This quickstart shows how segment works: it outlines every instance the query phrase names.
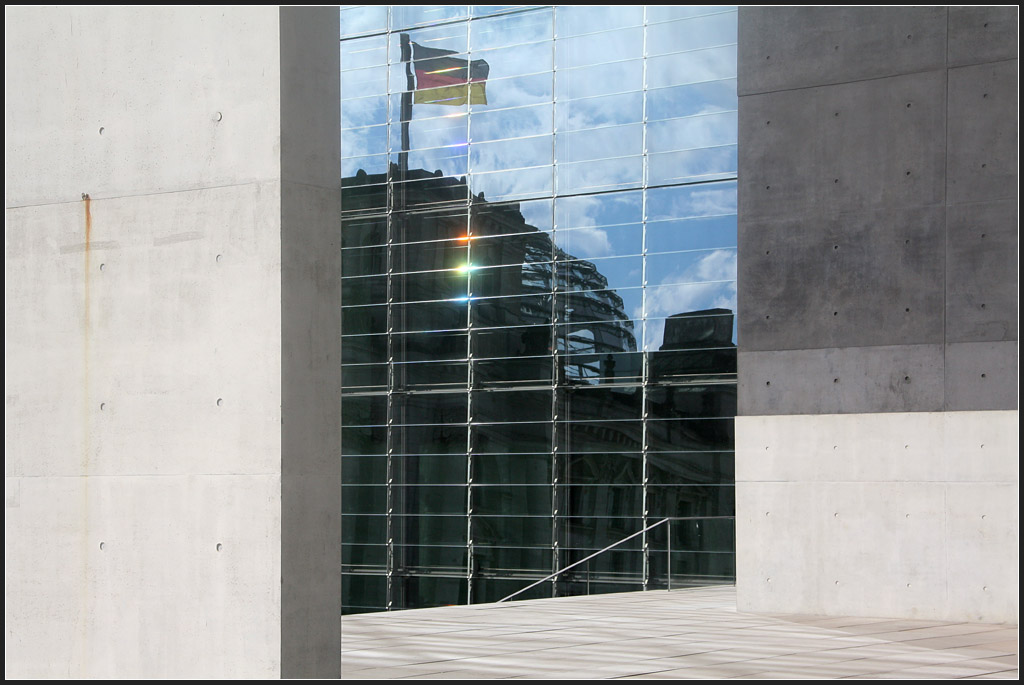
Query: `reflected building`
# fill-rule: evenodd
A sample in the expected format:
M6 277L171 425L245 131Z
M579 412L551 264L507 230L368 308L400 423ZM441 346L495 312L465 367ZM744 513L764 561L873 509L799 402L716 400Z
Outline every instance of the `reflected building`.
M465 181L420 170L408 171L404 210L378 214L389 202L387 176L362 173L343 179L344 311L343 560L346 612L494 601L631 534L664 516L727 516L733 512L732 431L736 392L732 310L718 308L672 315L665 320L663 344L655 351L639 350L637 323L625 311L625 302L592 260L580 259L558 246L552 233L527 223L517 203L492 203L470 194ZM542 596L660 587L666 584L667 529L662 528L530 592ZM713 519L675 524L673 531L673 583L730 582L734 574L731 521Z

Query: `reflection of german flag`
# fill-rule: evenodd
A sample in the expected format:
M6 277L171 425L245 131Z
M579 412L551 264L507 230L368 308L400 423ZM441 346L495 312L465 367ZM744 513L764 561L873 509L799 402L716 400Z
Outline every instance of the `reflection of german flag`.
M413 64L416 75L416 89L413 102L421 104L433 104L457 106L467 104L487 104L485 88L485 82L489 72L489 66L485 60L470 60L451 56L457 54L455 51L424 47L412 42L413 54Z

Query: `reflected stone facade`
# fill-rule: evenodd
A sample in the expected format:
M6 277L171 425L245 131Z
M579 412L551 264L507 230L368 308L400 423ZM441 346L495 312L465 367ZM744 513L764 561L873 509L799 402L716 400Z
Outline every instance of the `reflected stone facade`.
M671 547L673 584L731 582L735 575L733 522L734 509L733 418L736 413L735 283L736 205L736 12L725 8L484 8L485 15L458 14L469 8L369 7L342 10L343 504L343 610L347 612L495 601L665 517L698 517L659 527L519 597L536 597L665 587ZM420 45L443 57L449 73L486 62L486 100L425 78Z

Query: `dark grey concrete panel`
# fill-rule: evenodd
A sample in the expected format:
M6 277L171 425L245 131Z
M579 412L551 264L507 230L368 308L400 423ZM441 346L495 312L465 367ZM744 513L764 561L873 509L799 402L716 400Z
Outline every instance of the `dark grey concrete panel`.
M858 212L864 207L895 207L940 204L945 200L945 115L946 71L938 71L830 86L741 97L739 107L739 189L740 215L761 218L790 216L807 208Z
M943 8L878 7L744 7L739 9L738 44L738 88L741 95L891 76L945 67L947 10Z
M280 9L281 63L281 417L281 676L287 678L340 678L341 549L340 308L340 116L339 14L337 7L297 8Z
M1017 198L1018 130L1017 114L1018 82L1018 64L1016 60L949 69L948 140L948 204Z
M738 374L739 415L832 414L925 411L941 411L944 404L943 346L939 344L758 352L740 350Z
M1016 200L956 205L947 209L946 342L1000 341L1017 339L1019 298L1018 293L1017 262L1019 245L1018 234L1018 206Z
M985 6L969 7L949 7L948 63L952 66L958 66L1017 58L1018 54L1018 8L1013 6Z
M952 411L993 410L1014 410L1018 408L1017 394L1018 346L1016 341L1000 342L960 343L947 345L945 353L945 410Z
M739 227L738 276L738 342L743 350L775 350L908 344L943 343L944 326L944 211L941 206L904 209L875 209L823 217L810 214L789 220L759 223L741 218Z

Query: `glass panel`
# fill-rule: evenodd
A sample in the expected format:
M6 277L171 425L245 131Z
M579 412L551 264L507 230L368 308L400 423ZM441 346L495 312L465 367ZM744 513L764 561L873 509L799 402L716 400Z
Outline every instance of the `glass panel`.
M468 375L468 362L416 362L412 363L396 363L393 372L394 389L426 390L431 389L449 389L453 386L463 386L467 383ZM399 351L395 351L396 359L401 359Z
M552 140L550 136L534 137L475 144L472 149L471 158L471 167L474 172L482 172L538 166L552 164Z
M588 191L593 192L623 188L640 187L643 168L643 158L638 156L588 162L559 164L557 168L557 187L560 194Z
M616 126L560 133L556 137L556 155L558 163L580 162L615 157L623 157L642 154L643 150L643 124L630 124L623 126Z
M467 419L467 395L463 392L441 392L403 395L392 395L392 413L390 417L395 425L430 424L464 424ZM434 364L403 365L408 369L438 366ZM439 437L446 434L444 425L439 425L437 434ZM399 373L397 367L395 373Z
M420 543L403 545L395 545L395 557L400 560L403 571L407 573L432 575L437 573L464 576L466 567L467 551L466 546L430 546Z
M385 175L376 173L368 175L365 169L357 168L353 175L350 168L342 172L342 194L341 205L344 215L359 212L379 212L387 208L388 201L388 190L384 183L386 179ZM343 241L348 227L343 225ZM343 242L343 247L351 246L358 243L351 244Z
M665 120L648 124L648 151L653 153L735 144L737 140L737 113L733 111L699 115Z
M420 361L426 362L446 360L466 360L468 355L468 345L467 332L429 332L422 333L395 334L392 338L392 355L395 361L415 362Z
M545 516L550 514L552 499L551 485L503 485L499 486L483 485L473 485L473 506L474 515L533 516Z
M343 71L341 75L341 95L343 99L351 97L363 97L371 95L382 95L387 93L388 81L388 68L383 66L370 67Z
M346 455L385 455L387 450L387 431L385 427L368 427L346 428L342 427L342 452Z
M549 422L537 422L539 423L497 424L474 424L471 429L472 439L472 452L477 453L507 454L514 452L542 452L551 450L553 424Z
M590 259L615 255L623 256L641 254L643 247L643 228L640 223L618 226L598 226L556 231L554 235L557 244L565 253L559 256L570 260L575 257Z
M342 468L343 478L346 483L359 484L386 484L387 478L386 473L387 459L375 456L358 456L342 455Z
M648 283L666 285L674 283L715 283L734 280L736 276L736 248L721 248L713 250L693 250L669 253L649 254L646 262Z
M730 181L721 183L652 189L648 191L647 218L653 220L727 215L737 213L736 196L736 181Z
M391 30L396 31L402 28L420 25L426 25L469 16L469 6L457 5L448 6L393 6Z
M734 442L734 418L708 418L706 419L679 419L652 421L647 421L647 442L648 452L676 452L682 450L687 451L732 450Z
M550 451L537 454L477 454L473 455L474 482L481 484L542 484L551 482L552 457ZM549 446L544 449L550 450Z
M343 99L341 105L341 126L343 131L353 128L387 123L387 97L383 95L364 97L352 97ZM346 149L346 136L342 132L342 154L348 156Z
M618 322L633 316L639 317L641 313L642 290L638 287L633 289L603 290L564 293L556 295L556 305L559 321L580 323L585 322L608 322L603 328L602 335L614 335L624 342L628 341L632 332L621 330L623 325ZM626 346L618 349L625 350L632 349Z
M734 44L737 42L737 14L731 13L714 14L649 25L647 29L646 49L648 56Z
M657 88L710 81L735 77L737 72L737 54L735 45L697 50L648 58L647 63L647 82L649 88Z
M485 603L496 602L526 587L534 580L539 580L549 574L551 566L549 565L543 570L538 570L532 575L526 575L517 571L503 573L499 571L492 573L499 574L515 575L515 579L488 578L475 578L473 584L473 603ZM551 583L542 583L516 595L513 601L553 597Z
M387 224L387 216L381 215L379 216L361 216L357 217L347 216L343 219L341 231L342 235L342 248L380 245L386 242ZM343 190L343 208L346 194L346 190Z
M647 500L649 516L655 518L673 516L734 516L734 500L733 485L715 485L703 485L649 486Z
M641 420L643 395L641 386L614 387L592 388L588 387L560 389L557 395L559 420L578 421L586 421L605 420L611 422L625 420ZM632 425L625 428L627 433L632 430Z
M735 460L734 453L730 451L680 452L649 453L648 458L648 476L650 484L689 484L693 483L704 484L729 483L734 482L735 476L734 464Z
M620 452L636 452L641 450L643 442L643 430L641 420L632 421L587 421L563 422L558 424L559 452L597 453Z
M412 557L415 553L411 546L416 544L425 545L462 546L465 550L466 538L466 526L463 516L439 515L408 515L400 514L393 517L392 529L396 544L402 545L403 562L415 562ZM466 485L459 488L433 488L438 491L466 492Z
M420 455L429 454L462 455L466 454L467 436L467 425L438 425L434 426L424 425L397 426L391 430L392 437L391 447L395 455Z
M472 396L472 409L473 421L479 423L518 422L543 421L548 420L552 411L552 394L550 390L538 390L536 391L516 391L512 392L494 391L473 391Z
M346 306L364 305L382 303L387 302L387 278L383 276L364 276L364 277L342 278L342 300Z
M470 126L471 142L476 143L531 136L550 135L553 129L552 104L545 104L490 111L480 109L473 112L470 118Z
M468 307L465 302L448 301L405 304L396 304L391 307L391 322L394 332L432 331L465 329L467 325Z
M647 223L647 255L688 250L705 250L711 248L734 248L737 242L736 215L723 216L652 222Z
M575 35L631 26L640 26L643 22L643 6L637 5L629 6L560 6L556 8L555 16L556 24L556 34L559 38Z
M386 544L382 543L372 544L351 544L344 541L341 546L343 571L376 570L386 567L387 549ZM343 523L350 523L355 519L365 519L374 518L383 523L384 517L363 517L356 515L349 515L344 518ZM343 525L342 539L346 541L345 530Z
M374 187L372 192L368 188L364 193L375 192L382 197L366 197L364 200L366 208L384 207L386 200L386 193L384 183L388 167L387 154L377 154L354 157L343 158L341 162L341 172L343 179L343 184L347 180L354 185ZM343 149L348 153L347 135L343 134Z
M472 319L474 327L492 327L546 323L551 321L551 304L552 296L548 294L533 295L524 294L515 296L475 299L471 302L472 310ZM502 284L510 290L517 287L525 291L531 284L524 279L517 282Z
M728 381L716 384L675 385L664 387L653 387L648 390L647 409L649 417L655 419L682 418L701 418L732 417L736 416L736 386L732 378ZM724 350L732 353L733 370L735 368L735 350ZM706 356L710 356L708 351L699 351Z
M342 484L342 514L376 514L385 510L386 498L386 486L362 485Z
M424 454L420 455L391 456L393 476L397 484L405 483L425 485L429 484L446 485L465 484L467 480L467 456L463 454L443 454L439 455ZM382 462L386 460L375 458Z
M387 543L386 522L386 517L379 515L349 515L342 522L342 540L347 545L359 544L364 545L383 545ZM379 563L368 561L364 563ZM355 561L351 563L359 563Z
M375 611L384 609L386 605L386 579L384 575L353 574L342 573L342 597L350 601L343 603L342 614L351 614L369 610Z
M394 578L397 605L407 608L420 608L455 605L465 603L467 598L467 584L465 578L440 577L432 575L424 577L416 576Z
M555 124L558 131L569 131L638 122L643 121L643 93L639 91L571 100L559 100L555 105Z
M495 17L485 21L474 22L470 24L470 48L475 51L531 42L547 41L552 38L553 26L553 9L543 8L535 11L521 12L502 17ZM474 14L478 14L478 8L474 8ZM550 43L545 43L547 45L550 53Z
M380 32L387 29L387 6L360 6L342 9L340 15L341 36L351 36L365 33Z
M647 9L647 23L653 23L719 13L727 11L731 12L735 23L735 7L727 6L701 6L649 5Z
M640 90L643 82L643 60L632 60L621 62L571 69L562 69L556 72L556 92L559 101ZM676 85L670 82L663 85ZM734 66L732 75L736 75ZM663 80L672 80L666 76Z
M387 333L387 307L382 306L342 306L342 335L357 335L377 333Z
M543 199L527 202L502 204L498 203L474 204L471 209L473 236L492 236L502 234L515 234L527 232L550 231L552 227L552 199ZM539 236L536 240L543 241ZM515 262L528 260L524 259Z
M506 328L475 330L471 333L472 354L476 359L487 358L516 357L538 356L550 354L552 347L550 326L523 326Z
M604 258L590 261L579 260L557 262L558 291L577 291L609 288L613 289L636 287L643 285L643 257L637 256Z
M401 487L393 487L391 501L394 511L406 514L426 515L431 514L464 514L466 509L467 485L439 486L405 485ZM445 535L449 534L450 522L446 524L443 520L432 519L437 525L424 530L420 525L419 517L405 517L401 527L405 534L401 536L396 535L397 540L402 541L406 544L440 544L427 534L427 530L437 532ZM412 531L416 531L415 537Z
M477 49L472 54L472 59L484 59L490 67L489 82L491 77L497 79L541 72L550 72L552 68L552 51L550 42L534 42L494 49ZM487 87L488 95L488 103L497 106L511 106L507 91L500 100L492 101L490 95L496 91L491 87L502 83L498 81L493 84L489 83ZM507 84L502 84L502 90L507 89Z
M471 182L472 189L479 199L504 200L515 198L530 199L552 194L552 188L553 182L551 166L543 166L532 168L479 173L474 173Z
M387 64L387 44L385 36L374 36L374 37L342 41L340 58L342 71ZM342 19L346 17L343 10Z
M581 485L634 484L643 482L643 458L640 452L631 453L606 453L565 454L568 469L567 483Z
M343 249L341 253L342 261L342 277L363 276L381 274L386 273L386 253L383 246Z
M370 395L354 396L350 395L342 398L341 406L343 426L380 426L387 424L387 397L382 395Z
M643 364L643 355L639 353L609 353L560 355L558 359L559 371L559 384L578 385L578 384L599 385L627 383L638 383L642 382Z
M735 177L738 169L737 149L734 144L720 147L655 154L648 157L649 183L660 184L717 180Z
M721 112L734 111L738 108L736 85L736 78L665 88L649 90L647 94L647 112L649 121Z
M552 541L552 518L548 516L532 517L510 516L474 516L472 524L474 544L478 550L480 546L513 546L521 548L542 547L550 548ZM548 505L550 508L550 489L548 495ZM527 584L523 583L520 588Z
M363 365L342 365L342 393L365 391L371 389L385 389L387 385L387 364L367 364ZM366 352L367 357L373 352ZM346 344L343 340L343 351Z
M588 66L597 64L643 58L644 38L643 27L638 27L621 29L570 38L560 38L556 43L556 66L561 69Z
M550 356L520 357L512 359L502 359L473 361L473 385L478 388L520 386L550 386L552 382L553 366L553 358Z
M648 286L646 293L646 307L648 317L714 316L732 314L736 309L736 281L723 280L704 283L693 283L657 286ZM649 351L656 349L671 349L683 342L674 335L682 333L683 329L674 329L665 325L665 318L649 318L644 331L644 349ZM735 263L721 267L724 269L735 268Z
M575 525L571 528L567 546L576 547L596 545L598 549L618 541L630 533L613 538L608 537L608 530L612 521L621 522L623 517L637 517L643 514L643 487L638 484L589 484L585 486L577 485L567 485L560 488L566 512L573 516Z

